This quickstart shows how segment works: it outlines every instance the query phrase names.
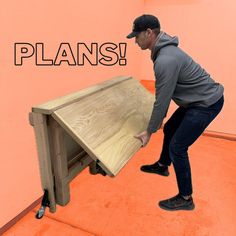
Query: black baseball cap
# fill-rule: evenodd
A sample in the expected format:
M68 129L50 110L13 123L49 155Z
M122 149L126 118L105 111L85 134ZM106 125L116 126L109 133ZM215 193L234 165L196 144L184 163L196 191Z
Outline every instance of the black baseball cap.
M160 23L157 17L156 17L152 15L145 14L143 15L138 17L134 20L133 25L132 31L128 36L127 34L127 38L132 38L136 36L139 33L148 29L149 27L150 29L159 28L160 30Z
M151 29L159 28L160 30L160 23L156 16L150 15L145 14L141 16L140 16L135 19L133 23L133 27L132 32L128 35L127 36L128 39L130 39L134 37L139 33L148 29L148 28Z

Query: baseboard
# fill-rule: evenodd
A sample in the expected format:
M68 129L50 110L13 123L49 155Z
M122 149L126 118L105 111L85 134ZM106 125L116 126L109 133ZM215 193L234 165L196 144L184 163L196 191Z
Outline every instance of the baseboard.
M208 130L204 131L203 135L205 136L209 136L211 137L224 139L234 141L236 141L236 135L232 134L225 133L213 131L209 131Z
M42 198L43 196L40 197L40 198L35 201L29 206L19 214L6 224L1 228L0 229L0 235L1 235L5 232L15 224L29 212L33 209L39 204L41 204Z

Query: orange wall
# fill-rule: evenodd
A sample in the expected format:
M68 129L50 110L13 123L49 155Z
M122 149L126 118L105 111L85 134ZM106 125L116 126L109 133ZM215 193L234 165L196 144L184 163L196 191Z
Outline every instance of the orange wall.
M1 63L0 78L0 88L1 126L0 130L1 156L0 179L1 183L0 202L1 206L0 227L8 222L42 195L34 134L33 129L28 122L28 115L32 106L75 91L118 75L135 75L138 79L141 70L137 58L140 54L136 50L135 45L131 44L127 46L127 66L97 66L93 67L89 65L71 67L64 65L57 67L37 67L32 60L25 61L22 67L14 66L13 48L15 42L27 42L32 43L41 42L45 43L45 58L54 58L61 42L69 42L74 49L79 41L88 44L95 42L99 43L110 42L128 42L125 37L131 30L133 18L141 13L143 1L139 0L123 1L111 1L107 0L99 1L80 1L76 0L64 1L25 1L10 1L1 2L0 13L0 20L2 24L0 30L1 39L0 48L0 59Z
M42 195L36 149L33 129L28 122L28 114L32 106L97 83L117 75L132 75L139 79L154 79L150 57L150 53L146 51L140 52L139 48L131 41L124 38L131 29L133 19L142 13L149 12L158 15L165 31L180 36L180 46L188 52L211 73L214 79L224 84L226 92L225 96L226 102L224 110L220 116L208 129L236 134L236 127L233 118L236 112L234 103L236 95L233 66L236 62L233 58L235 50L235 21L233 15L235 4L232 0L227 0L218 3L212 0L178 0L148 1L134 0L126 1L122 0L118 1L81 1L77 0L63 1L48 1L44 0L38 1L9 1L0 4L0 19L3 24L0 28L1 41L0 46L0 88L1 96L0 103L2 120L0 124L1 161L0 172L1 189L0 196L1 207L0 222L0 228ZM45 42L46 57L55 57L60 42L68 42L75 47L77 42L83 42L87 43L96 42L100 43L107 42L128 42L127 53L127 66L97 66L71 67L64 65L57 67L36 67L31 60L27 61L23 67L14 66L13 49L14 43L23 41L32 43Z
M145 0L145 12L156 15L160 19L162 30L174 36L175 35L179 37L180 47L188 53L201 65L210 73L213 79L223 84L225 89L225 104L221 113L207 129L207 130L227 133L232 134L236 134L236 124L235 120L236 114L236 85L235 74L236 62L235 58L236 48L236 22L235 18L236 2L233 0L218 1L212 0ZM147 79L154 80L153 70L149 52L145 51L142 57L142 66L141 79ZM172 102L167 118L172 114L176 106Z

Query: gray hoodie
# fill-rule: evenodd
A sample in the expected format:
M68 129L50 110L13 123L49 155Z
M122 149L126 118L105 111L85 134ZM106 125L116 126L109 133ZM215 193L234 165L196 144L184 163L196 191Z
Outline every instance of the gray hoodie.
M170 36L164 32L160 32L158 36L154 47L151 53L151 58L154 62L155 82L155 87L156 89L154 106L148 126L147 130L150 134L156 132L161 126L163 120L166 116L171 99L178 105L186 108L194 106L208 107L218 101L222 96L225 88L220 84L215 82L206 71L182 50L178 46L178 38Z

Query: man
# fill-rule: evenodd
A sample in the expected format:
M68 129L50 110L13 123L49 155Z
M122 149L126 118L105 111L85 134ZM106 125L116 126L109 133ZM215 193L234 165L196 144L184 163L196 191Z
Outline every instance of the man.
M164 32L160 31L160 25L159 21L155 16L149 15L143 15L135 19L132 32L126 38L131 38L135 37L135 41L142 50L151 49L151 58L154 64L155 80L155 86L156 90L155 95L155 101L147 130L135 136L142 141L142 147L146 146L150 139L152 134L156 132L161 126L163 120L166 116L171 99L179 106L163 127L164 137L162 151L159 160L153 164L141 166L141 170L145 172L158 174L164 176L169 176L168 166L173 163L177 181L179 192L176 196L159 202L159 206L166 210L191 210L195 207L192 196L192 187L191 172L188 154L188 147L192 145L221 110L223 106L224 100L223 94L224 90L223 86L213 80L207 72L188 55L178 47L178 38L170 36Z

